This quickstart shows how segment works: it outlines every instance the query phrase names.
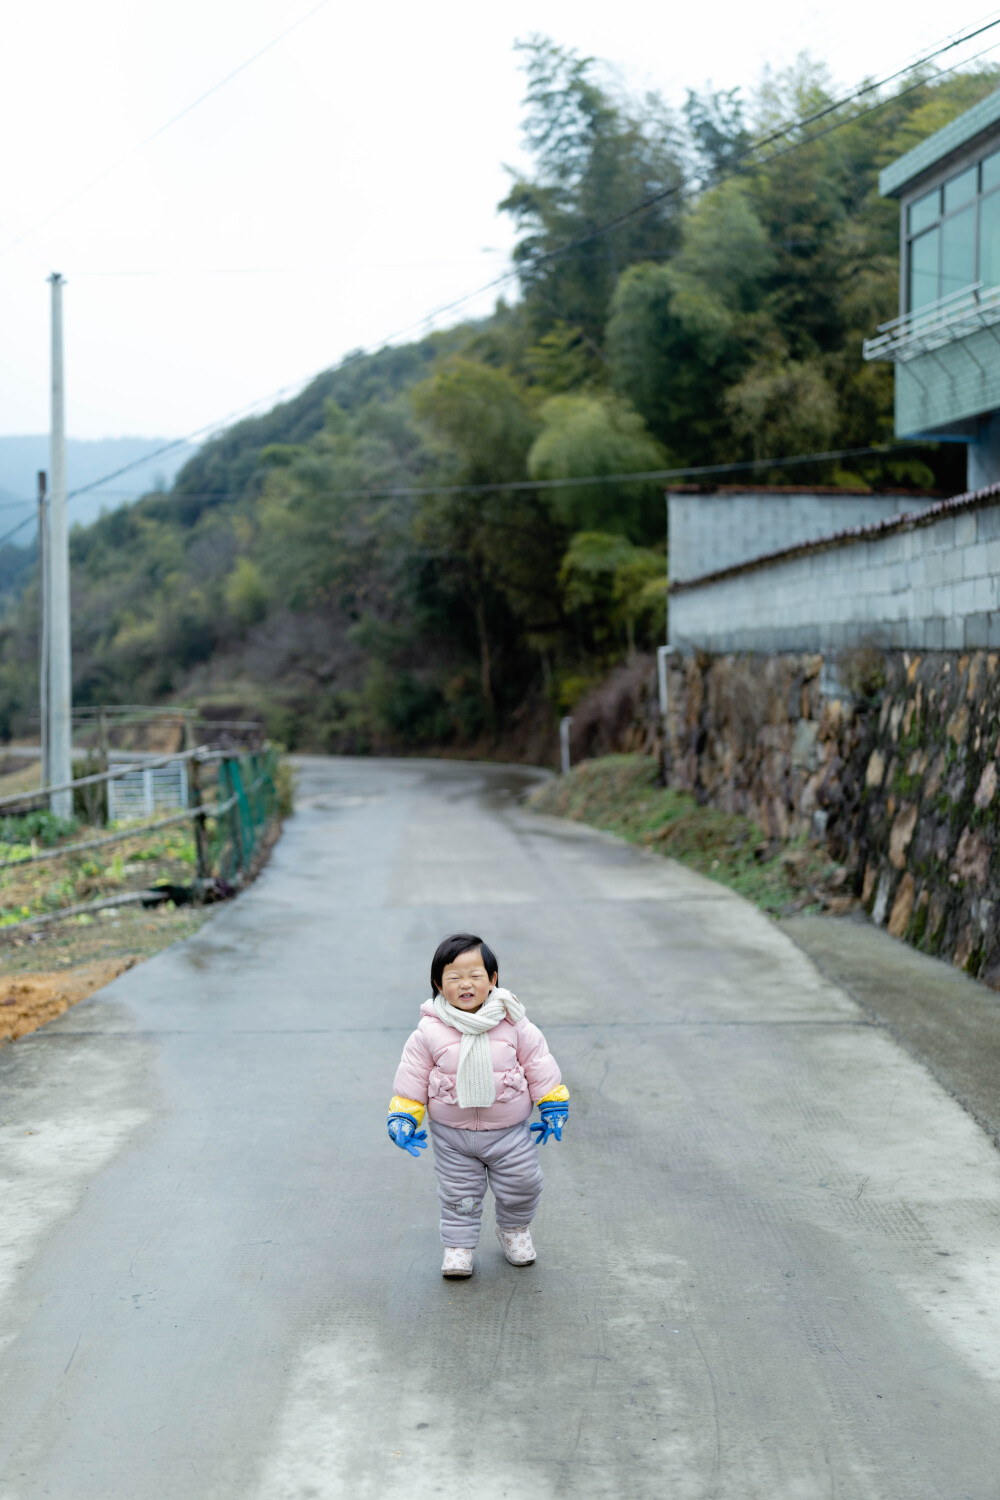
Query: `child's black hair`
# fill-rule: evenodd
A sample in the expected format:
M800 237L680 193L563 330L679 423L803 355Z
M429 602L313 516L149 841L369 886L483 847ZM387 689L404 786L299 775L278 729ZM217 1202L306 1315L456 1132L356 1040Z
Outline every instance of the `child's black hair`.
M464 952L478 947L481 951L484 965L489 976L498 976L499 968L497 959L491 948L478 936L467 933L458 933L446 937L438 946L434 954L431 967L432 995L440 993L440 986L444 968Z

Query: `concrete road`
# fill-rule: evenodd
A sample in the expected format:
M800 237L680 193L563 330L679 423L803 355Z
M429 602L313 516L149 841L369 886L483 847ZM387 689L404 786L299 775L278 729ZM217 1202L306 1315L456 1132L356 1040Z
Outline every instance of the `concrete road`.
M0 1226L0 1500L421 1500L436 1496L713 1500L996 1500L1000 1492L1000 1157L944 1089L759 913L714 884L606 838L517 808L527 773L472 765L315 760L304 765L300 807L262 880L185 945L158 956L38 1035L0 1052L3 1187ZM502 975L546 1032L574 1094L566 1142L544 1148L547 1186L536 1230L538 1265L515 1271L486 1236L471 1283L442 1282L432 1167L391 1147L382 1123L396 1060L425 992L433 945L456 926L481 930L498 949Z

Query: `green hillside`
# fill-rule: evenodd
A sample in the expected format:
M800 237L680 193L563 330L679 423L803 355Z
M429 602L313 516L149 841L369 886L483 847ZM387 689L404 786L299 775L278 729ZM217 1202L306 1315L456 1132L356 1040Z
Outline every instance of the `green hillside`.
M526 48L526 138L535 166L503 202L519 231L520 297L482 321L344 363L265 416L238 423L188 461L171 486L72 533L75 696L80 703L186 701L264 711L272 734L293 747L369 751L450 747L461 753L544 754L556 715L627 653L662 638L665 586L663 489L639 482L532 489L529 483L871 445L892 435L892 372L861 364L860 341L897 310L898 209L877 197L877 169L998 85L993 71L911 85L873 111L871 96L756 153L747 146L779 123L823 109L832 89L815 66L771 78L754 96L693 94L679 117L654 97L630 98L596 65L538 38ZM961 454L930 448L847 464L764 470L764 481L959 487ZM25 582L0 631L0 732L22 733L37 701L37 600L34 582ZM595 227L652 198L652 206L595 235ZM519 482L523 489L467 489Z

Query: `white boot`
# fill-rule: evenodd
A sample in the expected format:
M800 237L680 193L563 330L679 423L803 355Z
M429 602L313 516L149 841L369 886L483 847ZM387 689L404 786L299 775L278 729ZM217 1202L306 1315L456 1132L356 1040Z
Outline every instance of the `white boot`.
M496 1232L507 1261L512 1265L523 1266L533 1263L537 1257L528 1226L503 1229L497 1225Z
M442 1276L450 1278L463 1278L470 1277L473 1273L473 1249L465 1247L445 1247L442 1268Z

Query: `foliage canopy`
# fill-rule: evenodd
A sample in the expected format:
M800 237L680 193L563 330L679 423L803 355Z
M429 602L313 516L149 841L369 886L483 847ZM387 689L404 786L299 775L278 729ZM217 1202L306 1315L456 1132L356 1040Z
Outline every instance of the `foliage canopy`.
M182 469L170 493L155 493L72 534L75 696L79 703L194 700L265 712L271 734L293 746L360 751L450 745L540 756L554 715L625 653L661 639L666 585L662 487L637 481L589 482L595 477L869 446L891 434L892 374L861 363L861 340L897 309L897 207L877 197L877 170L996 87L993 70L904 84L873 107L871 96L761 149L754 140L833 101L825 72L808 61L767 77L756 93L691 93L679 117L657 95L632 96L597 62L539 36L524 42L525 135L533 170L513 177L501 208L515 223L521 298L485 319L366 357L352 357L264 416L241 422L208 444ZM0 557L7 594L0 635L0 732L24 733L37 699L37 589L29 562ZM955 452L930 448L805 469L776 462L759 476L772 483L960 485Z

